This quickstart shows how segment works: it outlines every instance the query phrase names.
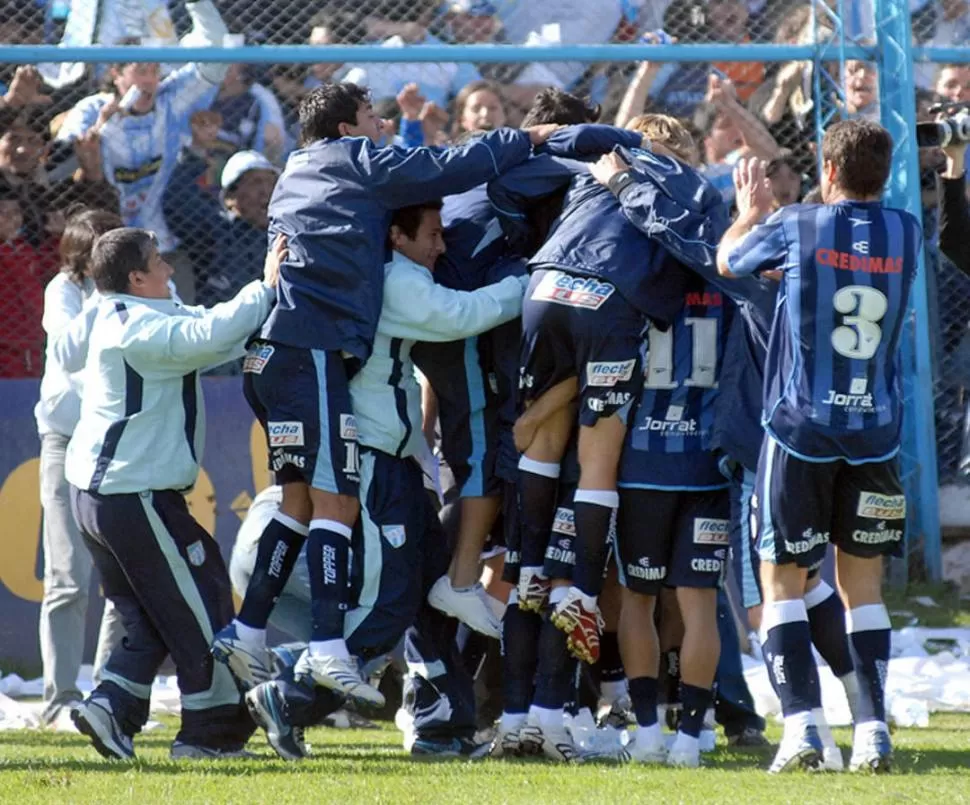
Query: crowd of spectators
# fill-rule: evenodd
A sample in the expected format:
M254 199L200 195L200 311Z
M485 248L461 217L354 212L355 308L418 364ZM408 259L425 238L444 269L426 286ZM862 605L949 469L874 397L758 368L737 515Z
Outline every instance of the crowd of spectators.
M59 241L68 215L82 207L117 211L126 223L153 228L175 273L182 300L210 304L230 298L247 280L260 275L266 244L266 209L276 176L297 144L297 108L303 93L325 81L351 81L367 86L387 123L386 140L408 146L450 142L467 131L518 124L537 91L550 85L589 97L601 120L622 125L645 111L662 112L689 122L701 152L692 156L730 202L733 164L748 154L770 160L769 174L781 204L797 201L815 184L815 104L829 105L834 114L879 116L878 77L873 63L850 60L827 70L837 81L817 80L812 62L663 63L658 61L598 64L572 62L523 64L411 63L403 61L377 64L350 63L193 65L155 64L0 66L0 267L9 290L0 302L0 377L39 377L43 370L43 287L60 270ZM175 0L0 0L0 42L19 44L66 41L99 44L174 43L188 35L218 44L312 44L322 49L335 44L514 43L523 44L633 42L809 43L829 35L820 1L815 15L806 0L421 0L263 0L214 0L215 19L195 20ZM965 0L911 0L915 35L921 44L970 45L970 4ZM938 99L970 103L970 65L917 65L921 115ZM923 153L927 243L934 244L936 155ZM960 349L965 338L943 338L940 349ZM854 5L853 19L865 19L867 0ZM933 254L929 262L939 273L947 270ZM862 21L858 36L871 32Z

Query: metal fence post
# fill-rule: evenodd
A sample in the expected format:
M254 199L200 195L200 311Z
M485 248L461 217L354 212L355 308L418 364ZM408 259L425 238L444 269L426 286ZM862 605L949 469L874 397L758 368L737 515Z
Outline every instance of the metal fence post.
M904 331L902 381L905 403L902 466L908 506L907 559L921 548L925 574L931 580L940 580L942 573L937 457L928 286L923 256L911 295L908 320ZM895 147L894 162L886 199L890 206L905 209L920 218L922 213L918 156L914 133L916 114L911 24L908 0L875 0L875 28L877 32L882 123L892 135Z

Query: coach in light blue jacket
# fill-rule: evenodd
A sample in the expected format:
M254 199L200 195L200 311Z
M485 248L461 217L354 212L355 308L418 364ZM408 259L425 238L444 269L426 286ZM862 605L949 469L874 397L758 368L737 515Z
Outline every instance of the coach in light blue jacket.
M277 266L268 259L265 279L248 284L233 300L210 309L183 306L169 298L170 267L161 257L153 233L128 227L101 235L91 255L91 275L101 296L87 341L80 420L67 450L66 476L71 485L73 513L102 578L105 594L122 614L128 638L112 652L95 692L71 712L74 723L104 757L134 758L133 737L147 721L151 683L167 654L175 661L181 694L182 726L171 749L173 757L214 757L240 752L254 728L227 668L214 664L208 649L213 633L230 620L233 612L228 575L216 543L190 515L183 493L196 482L204 439L204 406L199 385L199 369L240 355L245 340L263 323L273 303ZM281 241L274 256L283 254Z

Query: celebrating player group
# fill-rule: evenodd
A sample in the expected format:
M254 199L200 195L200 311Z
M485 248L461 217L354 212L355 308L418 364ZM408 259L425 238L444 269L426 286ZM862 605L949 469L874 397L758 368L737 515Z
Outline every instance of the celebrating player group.
M822 138L821 203L778 207L761 160L741 159L734 172L737 216L692 165L692 137L675 118L643 114L624 129L595 124L595 110L562 91L541 92L520 128L472 132L449 148L382 146L382 125L365 87L336 82L310 90L300 105L302 147L291 155L272 195L266 272L230 301L206 310L171 299L169 268L152 233L136 229L109 230L94 245L91 274L101 298L58 342L58 361L85 377L80 420L65 461L75 517L128 634L106 663L98 686L71 716L102 756L128 759L147 718L151 683L166 655L174 658L182 697L182 722L173 757L238 757L258 726L279 756L296 761L308 755L302 731L347 706L363 714L385 704L388 659L403 650L407 750L416 755L476 758L533 755L568 763L604 755L579 742L568 727L580 679L594 678L608 706L631 712L622 748L605 754L623 762L698 767L705 721L727 686L718 608L727 574L733 571L783 712L785 730L770 770L843 769L843 757L824 721L813 644L845 688L855 724L849 769L886 771L893 761L884 700L891 626L881 593L883 558L901 550L906 508L897 466L901 429L899 339L922 240L915 218L880 204L892 161L892 139L880 125L861 119L834 123ZM189 512L182 494L196 481L205 433L199 371L243 355L243 393L265 433L273 485L258 494L240 530L230 564ZM481 740L467 646L501 644L501 714L488 740ZM831 543L837 591L820 574ZM295 642L268 646L271 624ZM243 601L234 618L230 582Z

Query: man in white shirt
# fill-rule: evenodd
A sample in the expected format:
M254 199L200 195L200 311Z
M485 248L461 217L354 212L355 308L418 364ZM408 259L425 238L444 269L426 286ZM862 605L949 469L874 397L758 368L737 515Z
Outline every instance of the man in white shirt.
M233 300L210 309L183 306L170 298L171 268L161 257L152 232L122 227L99 237L91 257L91 276L101 295L87 341L80 418L68 447L65 467L75 519L101 576L104 591L122 615L127 637L108 658L98 688L71 712L74 723L105 758L133 759L133 737L147 721L151 683L167 655L175 662L181 694L182 723L172 748L172 758L211 758L238 755L254 728L231 676L208 652L212 636L231 619L233 611L228 574L214 539L192 518L183 495L197 480L206 426L198 370L241 355L244 342L263 323L274 301L279 259L286 246L278 240L262 281L250 282Z

